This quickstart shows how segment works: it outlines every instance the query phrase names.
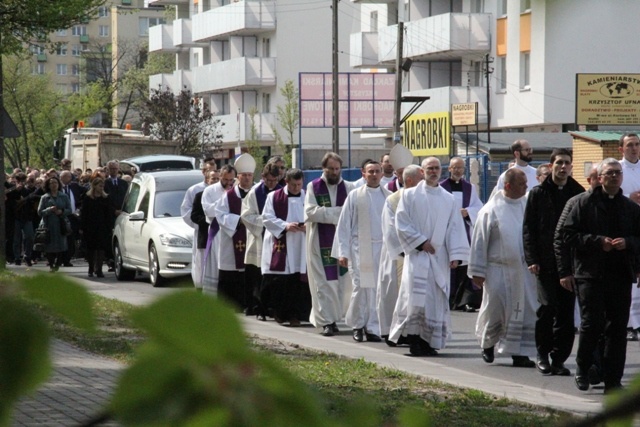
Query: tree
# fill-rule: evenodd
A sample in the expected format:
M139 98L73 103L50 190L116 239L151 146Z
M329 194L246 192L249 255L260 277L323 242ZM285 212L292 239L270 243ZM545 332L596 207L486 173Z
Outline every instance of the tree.
M284 131L287 138L286 143L283 139L282 136L276 127L272 127L278 147L283 151L286 164L292 166L292 150L298 146L295 143L295 134L299 126L299 106L298 102L299 94L297 89L294 84L293 80L287 79L284 86L280 88L280 92L285 101L283 105L277 105L277 122Z
M23 51L35 40L47 46L52 50L55 46L50 37L54 31L68 28L87 21L97 16L99 6L104 4L106 0L14 0L0 2L0 112L4 112L4 100L2 83L2 60L5 55L13 55ZM0 120L0 170L4 171L5 165L4 131L3 120ZM5 215L3 211L0 215L0 242L4 242L6 238L5 231ZM5 245L0 244L0 269L4 269L6 256ZM0 200L4 200L4 191L5 177L4 173L0 173Z
M144 122L148 124L151 136L163 140L176 140L180 142L180 154L200 154L208 150L209 146L222 138L220 129L224 124L210 112L207 103L192 96L191 90L183 89L177 96L168 88L151 89L151 95L142 105L140 113Z

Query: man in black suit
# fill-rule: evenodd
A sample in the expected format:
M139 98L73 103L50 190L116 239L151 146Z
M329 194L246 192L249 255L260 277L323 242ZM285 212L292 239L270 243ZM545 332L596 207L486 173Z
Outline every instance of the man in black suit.
M128 188L128 183L124 180L118 177L119 167L119 162L116 160L112 160L107 163L107 170L109 175L105 180L104 190L108 195L110 203L115 209L115 214L110 225L112 230L115 223L115 219L121 212L123 204ZM107 271L113 271L113 256L110 249L107 255L109 270Z
M72 181L73 175L69 170L63 170L60 174L60 180L62 184L61 191L69 197L72 211L68 218L71 225L72 232L67 237L67 242L68 248L63 258L63 266L68 267L72 267L71 259L73 258L76 251L76 245L79 235L79 227L80 223L79 218L79 213L81 206L83 196L87 189Z

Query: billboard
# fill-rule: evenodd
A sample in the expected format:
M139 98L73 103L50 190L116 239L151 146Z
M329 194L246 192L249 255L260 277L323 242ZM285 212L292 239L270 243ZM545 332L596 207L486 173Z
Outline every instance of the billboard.
M339 127L382 128L393 127L395 91L395 74L381 73L339 73ZM299 73L300 128L324 128L333 126L332 105L332 73Z
M405 121L403 129L403 145L410 149L414 156L428 156L449 155L450 151L450 124L448 112L437 112L439 113L417 114L413 114Z
M576 125L640 125L640 74L576 74Z
M456 126L472 126L477 124L477 109L478 103L477 102L473 103L467 103L451 104L451 125L455 127Z

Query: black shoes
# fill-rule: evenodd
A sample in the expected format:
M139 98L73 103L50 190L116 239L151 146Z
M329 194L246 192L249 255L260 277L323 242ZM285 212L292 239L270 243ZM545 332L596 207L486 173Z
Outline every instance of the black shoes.
M512 364L513 367L526 368L532 368L536 366L535 362L529 359L529 357L525 356L512 356L513 363Z
M620 382L615 382L617 383L605 383L604 390L604 394L606 395L623 389L623 388Z
M300 327L301 323L297 318L291 318L289 321L289 326L292 327Z
M364 328L353 329L353 339L357 342L363 342L364 340Z
M429 343L422 339L418 337L414 342L410 344L410 355L417 357L426 357L437 356L438 354L437 350L431 347Z
M570 370L563 365L565 364L551 364L551 373L552 375L561 376L570 376L571 374Z
M94 273L92 272L88 272L88 277L90 278L94 277Z
M482 359L487 363L492 363L494 360L494 346L484 349L482 349Z
M575 378L575 383L577 388L581 391L587 391L590 387L588 379L585 375L576 374L574 380Z
M536 367L539 372L544 375L548 375L552 373L552 369L551 364L550 364L548 355L538 355L536 361Z
M366 338L368 342L381 342L382 340L380 336L370 333L365 333Z
M72 267L75 265L71 264L73 263L67 262L62 265L65 267Z
M602 380L600 372L597 366L593 365L589 368L587 376L588 380L588 381L590 385L595 385L600 384Z
M96 273L96 277L100 278L104 278L105 277L103 273L103 272L100 271Z
M329 337L334 335L340 332L335 322L334 323L323 326L323 330L321 333L321 335Z

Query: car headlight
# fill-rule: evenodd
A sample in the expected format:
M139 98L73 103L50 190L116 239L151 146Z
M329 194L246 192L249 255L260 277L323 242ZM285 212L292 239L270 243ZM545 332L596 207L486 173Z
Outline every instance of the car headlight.
M159 237L162 244L166 246L179 247L192 247L192 243L190 240L183 237L172 234L161 234Z

